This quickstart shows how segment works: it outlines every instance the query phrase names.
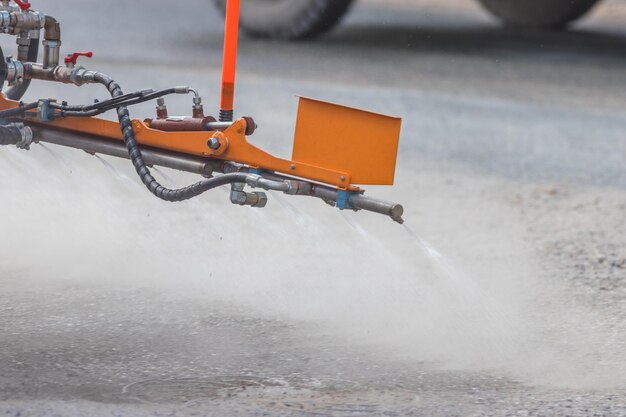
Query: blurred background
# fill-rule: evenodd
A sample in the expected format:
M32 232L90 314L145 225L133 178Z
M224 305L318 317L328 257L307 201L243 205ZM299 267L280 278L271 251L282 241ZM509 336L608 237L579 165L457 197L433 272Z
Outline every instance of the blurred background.
M483 0L506 24L472 0L357 0L338 24L325 32L312 17L325 12L330 22L339 18L343 1L257 1L243 10L243 26L256 36L241 36L235 115L252 115L260 126L250 141L280 156L290 157L298 94L404 118L395 187L373 187L367 192L405 204L407 230L375 214L337 212L321 203L270 195L270 204L263 211L231 206L226 189L177 206L158 202L141 187L129 163L46 146L34 146L30 153L0 148L0 197L5 215L0 218L0 329L0 412L9 415L277 415L590 415L626 415L626 222L626 98L626 1L605 0L585 14L594 1L556 1L546 14L547 1ZM208 115L217 113L221 70L223 18L218 5L209 0L178 3L162 0L129 3L37 0L33 7L58 18L63 28L63 53L93 49L95 56L81 64L109 73L128 91L190 84L201 92ZM23 100L52 96L77 104L107 97L101 88L61 86L35 82ZM197 178L161 169L158 178L167 185L187 185ZM190 113L189 99L167 100L171 115ZM131 116L142 119L154 115L154 104L132 107ZM0 43L7 56L16 46L9 36ZM533 10L510 11L525 4Z
M253 0L243 2L241 25L250 36L283 39L303 39L315 37L333 29L349 11L355 0L316 1ZM531 0L522 2L511 0L477 0L484 10L505 25L512 27L562 30L587 15L601 0ZM431 6L428 1L399 0L387 4L421 7ZM452 9L456 8L457 12L469 9L468 5L450 1L439 3L440 8ZM223 10L226 0L213 0Z

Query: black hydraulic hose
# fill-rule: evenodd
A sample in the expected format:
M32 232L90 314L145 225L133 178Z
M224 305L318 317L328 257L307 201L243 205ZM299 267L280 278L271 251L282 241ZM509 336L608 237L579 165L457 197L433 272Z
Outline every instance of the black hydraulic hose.
M176 88L169 88L158 91L143 91L120 96L107 101L100 102L86 107L85 110L89 111L90 110L97 109L101 110L104 109L108 110L119 107L121 105L130 106L154 100L167 95L176 94L177 90Z
M34 103L26 104L27 105L20 104L20 106L11 109L0 111L0 119L13 117L22 116L29 110L35 109L38 107L38 103Z
M133 165L141 180L151 193L163 200L171 202L179 202L193 198L205 192L223 185L238 183L245 183L250 175L243 173L236 173L226 174L213 178L201 181L184 188L178 189L168 189L162 186L151 174L144 160L140 150L133 131L132 122L127 107L123 105L117 108L118 117L123 136L123 139L126 146ZM94 78L95 81L105 86L108 90L113 98L122 96L123 92L118 84L108 76L102 73L97 73Z
M15 126L0 126L0 145L4 146L5 145L15 145L21 142L23 138L21 132L19 128Z
M60 117L93 117L122 106L129 106L151 101L157 98L176 93L176 88L171 88L166 90L156 91L131 93L108 100L89 105L70 105L54 103L50 103L50 107L61 111Z
M145 90L143 91L126 94L122 96L101 101L96 101L95 103L87 105L69 105L66 103L50 103L50 106L56 109L67 111L84 112L106 108L107 110L113 109L120 105L128 105L131 100L143 98L155 92L152 90Z
M32 79L23 79L21 83L15 86L11 87L6 91L6 95L8 99L17 101L21 99L26 92L30 85ZM28 52L28 62L37 62L38 58L39 46L39 38L31 39L30 38L30 42Z

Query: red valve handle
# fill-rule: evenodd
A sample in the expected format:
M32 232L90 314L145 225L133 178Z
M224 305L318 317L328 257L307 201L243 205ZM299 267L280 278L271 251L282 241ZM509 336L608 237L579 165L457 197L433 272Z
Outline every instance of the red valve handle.
M17 5L24 11L30 9L31 5L29 2L22 0L14 0Z
M75 65L76 65L77 61L80 56L83 56L89 58L93 57L93 52L91 51L87 51L89 52L75 52L71 54L67 55L64 61L66 64L71 63Z

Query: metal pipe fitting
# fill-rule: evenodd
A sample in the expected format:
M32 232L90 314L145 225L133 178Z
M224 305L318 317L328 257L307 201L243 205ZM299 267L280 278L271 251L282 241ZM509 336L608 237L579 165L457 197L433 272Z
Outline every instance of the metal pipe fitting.
M404 213L404 209L402 205L388 202L368 197L362 194L355 194L349 197L349 203L354 207L360 209L387 215L391 217L395 221L401 224L405 223L402 217Z
M193 99L192 113L192 117L195 119L204 119L205 117L204 110L201 97L197 96ZM214 121L216 119L212 118L210 118Z
M33 140L33 131L22 123L12 123L10 124L0 126L0 145L14 145L19 148L28 150Z
M223 131L227 129L231 126L232 126L233 122L222 122L212 121L214 122L210 122L205 125L205 130L210 131Z
M0 5L0 9L1 11L12 12L20 12L21 10L19 6L15 4L13 4L8 0L2 0L1 4Z
M193 89L188 86L178 86L174 87L175 94L189 94Z
M31 145L33 141L33 132L30 127L26 126L22 123L13 123L8 126L15 126L20 132L21 136L21 140L17 143L16 142L16 147L20 149L29 150Z
M308 183L303 181L289 180L284 181L288 184L288 189L284 193L290 195L311 195L313 187L312 183Z
M201 97L199 93L196 89L187 87L189 93L190 92L194 94L194 102L195 104L197 99L199 104L200 102L201 104Z
M22 61L28 61L28 55L31 43L30 35L30 31L23 31L18 35L16 39L16 43L18 47L17 60Z
M223 131L227 129L235 123L231 121L230 122L218 121L213 121L206 124L204 130L211 131ZM254 121L251 117L243 117L244 120L246 120L246 135L248 136L252 135L255 131L257 127L256 123Z
M38 29L34 29L29 31L29 38L32 40L39 40L41 35L41 30L39 27Z
M61 39L61 30L60 25L56 19L50 16L46 16L44 20L44 41L43 43L44 49L43 68L50 68L58 66L60 61L60 48L62 44Z
M156 112L158 121L159 120L164 120L168 118L168 112L166 103L165 98L161 97L160 96L157 100Z
M365 210L389 216L395 221L401 224L405 222L402 218L404 210L402 205L388 202L366 196L360 193L353 193L348 197L348 201L351 207L355 210ZM328 202L337 202L338 190L322 186L314 186L311 195L322 199Z
M7 77L6 81L11 85L21 84L23 80L26 75L25 73L26 69L22 62L11 59L7 61Z
M28 11L22 11L19 7L7 6L6 8L4 5L0 11L0 28L5 33L16 35L23 31L40 30L45 26L46 16L40 12Z
M60 24L54 17L50 16L45 16L43 25L44 31L44 39L50 40L54 40L61 41L61 29Z
M43 68L52 68L59 65L60 59L60 49L62 42L55 40L44 40L43 43L44 50L43 63Z
M337 202L339 190L329 187L310 183L305 181L301 181L279 174L271 172L263 172L262 177L267 180L271 180L275 182L286 182L290 184L291 190L284 193L294 195L310 196L319 198L333 205ZM354 192L348 197L348 202L354 210L363 210L381 214L388 216L393 220L401 224L404 222L402 217L404 213L404 209L402 205L388 202L374 198L366 196L361 193ZM225 172L249 172L250 168L236 163L227 163L225 166Z
M24 11L18 10L20 11L14 11L10 13L10 18L8 22L8 26L3 26L9 34L16 35L23 31L37 30L41 29L45 26L46 16L40 12Z
M248 178L247 184L254 188L260 188L273 191L279 191L289 195L309 195L312 189L312 185L303 181L289 180L274 180L268 179L256 174L251 174Z
M71 68L71 72L69 78L71 83L76 84L74 85L80 86L84 84L92 84L97 82L95 77L99 74L97 71L89 70L79 65ZM63 68L62 66L57 68Z
M46 68L41 64L35 63L24 63L23 68L24 78L29 79L34 79L48 81L53 81L65 83L73 83L72 78L72 70L63 66L59 66Z
M258 208L262 208L266 206L268 201L267 195L262 192L253 192L249 193L244 191L245 184L241 183L233 183L231 186L231 190L230 199L233 204L244 206L248 206Z
M96 71L88 70L81 66L78 66L71 68L65 66L59 65L52 67L46 67L40 63L23 63L24 70L23 71L25 79L35 79L47 81L53 81L80 86L84 84L95 83L96 75L101 74Z
M2 10L1 12L0 10L0 27L4 32L8 32L10 28L15 21L14 18L13 20L14 14L10 11L6 10Z
M255 188L263 188L261 189L269 190L285 192L289 190L289 184L284 181L275 181L268 179L264 178L260 175L256 174L249 174L246 182L250 187Z

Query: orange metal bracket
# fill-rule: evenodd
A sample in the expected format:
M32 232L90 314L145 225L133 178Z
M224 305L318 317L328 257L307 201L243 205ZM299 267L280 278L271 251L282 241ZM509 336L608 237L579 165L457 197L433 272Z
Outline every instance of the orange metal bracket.
M223 132L168 132L151 129L143 121L134 120L133 125L137 142L144 145L193 155L211 157L244 164L260 169L278 172L326 184L330 184L343 189L358 189L351 185L349 173L327 169L303 163L278 158L249 143L245 137L246 123L245 119L240 119ZM30 121L38 124L54 128L117 140L122 140L119 123L97 118L82 118L68 117L50 122ZM208 147L207 141L215 135L226 137L226 149L214 151ZM0 98L0 110L4 110L17 107L20 103Z
M132 122L137 142L144 145L193 155L209 157L245 164L258 169L277 172L337 187L341 189L359 190L354 184L392 184L399 136L400 119L385 116L309 99L301 99L294 149L293 160L278 158L249 143L245 135L246 119L239 119L223 132L195 131L187 132L169 132L152 129L139 119ZM59 129L121 141L122 137L118 123L96 118L82 118L69 117L49 122L30 122ZM17 107L19 103L1 97L0 110ZM207 141L214 137L218 138L222 146L217 151L210 148Z

